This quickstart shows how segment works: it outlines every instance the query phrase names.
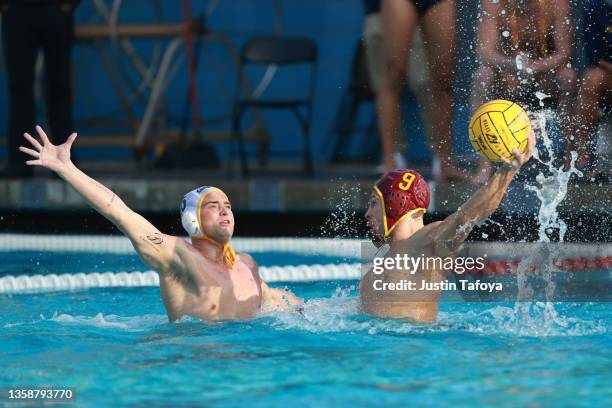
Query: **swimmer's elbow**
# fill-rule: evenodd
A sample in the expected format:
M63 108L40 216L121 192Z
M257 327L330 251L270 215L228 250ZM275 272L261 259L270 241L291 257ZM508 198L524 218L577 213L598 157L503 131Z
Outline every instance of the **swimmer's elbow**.
M136 251L143 262L150 267L158 272L162 272L170 270L181 270L182 268L177 259L177 256L174 256L176 243L174 243L176 237L170 236L156 232L152 234L140 234L135 237L130 236L130 239Z

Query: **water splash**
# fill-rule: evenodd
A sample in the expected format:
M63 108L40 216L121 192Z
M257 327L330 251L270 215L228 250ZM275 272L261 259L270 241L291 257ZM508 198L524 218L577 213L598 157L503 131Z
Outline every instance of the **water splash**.
M521 52L520 52L516 55L515 60L515 65L518 72L519 70L519 74L523 69L523 61L525 58L524 54Z
M563 242L567 229L567 224L561 219L557 210L558 205L566 198L569 179L574 174L582 176L581 172L575 168L576 152L571 152L571 161L569 169L564 171L562 166L557 168L553 142L549 136L546 127L547 119L556 119L556 115L550 111L542 111L535 113L530 113L534 130L539 137L545 150L544 155L535 148L534 157L546 167L546 172L539 172L535 179L536 185L526 185L526 189L534 193L540 202L537 219L539 224L538 235L538 241L540 245L535 246L532 252L523 258L518 267L517 273L518 295L514 311L524 318L524 322L531 326L558 324L562 319L558 314L552 302L534 303L528 300L533 299L534 292L529 280L535 278L542 279L545 283L545 291L546 299L551 300L556 289L552 274L555 272L554 259L558 258L558 246L548 245L553 241ZM542 106L542 100L549 96L541 92L536 92ZM528 275L527 271L534 265L538 265L535 272ZM537 321L533 320L538 317Z
M326 219L320 231L322 237L340 238L343 237L353 237L358 235L358 219L360 215L354 209L359 207L355 202L363 193L363 189L358 185L354 183L344 183L336 190L331 193L329 200L332 201L334 210Z
M441 311L436 322L429 324L415 324L403 319L394 319L376 318L360 314L358 298L355 285L347 288L338 288L330 298L318 298L307 301L302 314L290 313L279 313L266 316L264 322L268 322L273 330L295 330L321 334L328 333L364 333L370 335L407 335L445 333L449 332L460 333L470 333L489 336L532 337L568 337L604 334L608 331L605 322L600 320L588 321L576 317L560 316L551 305L541 302L533 303L528 314L523 310L506 306L477 303L445 303L451 310ZM571 312L581 312L577 310L585 304L575 305L559 305L558 308L571 307Z
M550 98L552 96L540 91L536 91L535 94L536 97L539 101L539 105L540 107L544 107L544 99Z
M465 313L449 312L440 314L439 321L451 325L462 331L486 335L520 337L569 337L605 334L607 330L605 322L601 320L588 321L575 317L565 317L557 313L552 303L536 302L529 305L529 309L500 306L494 306L483 311L469 311ZM558 303L559 308L564 307Z
M568 185L570 178L574 174L582 178L582 172L575 168L575 164L577 156L576 152L571 152L571 161L569 169L564 171L562 165L558 168L554 166L555 158L553 143L546 129L546 124L547 118L553 118L557 115L549 111L543 111L535 114L537 120L534 127L539 134L547 153L548 160L543 160L540 156L536 148L536 158L547 167L548 173L540 172L536 177L537 186L527 185L526 189L535 193L540 203L540 207L538 212L539 230L539 242L551 242L550 237L554 230L558 230L559 242L563 242L567 227L566 223L560 218L557 209L558 205L567 197Z

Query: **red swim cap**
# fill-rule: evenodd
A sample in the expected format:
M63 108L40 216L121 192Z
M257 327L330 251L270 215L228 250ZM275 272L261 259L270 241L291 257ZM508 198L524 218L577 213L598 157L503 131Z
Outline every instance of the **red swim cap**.
M418 172L408 169L396 169L385 174L376 184L374 188L382 202L385 233L385 237L389 236L399 221L408 216L418 211L425 212L429 205L430 197L428 184L425 180Z

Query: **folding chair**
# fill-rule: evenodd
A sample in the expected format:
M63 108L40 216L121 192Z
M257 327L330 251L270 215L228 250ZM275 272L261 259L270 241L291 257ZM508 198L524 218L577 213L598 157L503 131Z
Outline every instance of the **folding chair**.
M314 92L316 76L317 46L311 39L292 37L255 37L247 42L241 49L238 67L238 75L232 122L232 137L228 157L228 170L231 169L234 142L238 143L242 175L247 176L249 172L241 127L242 116L248 108L269 109L283 109L292 111L300 125L303 135L304 172L312 175L313 168L309 142L309 133L312 119ZM310 83L308 94L305 98L286 99L263 99L247 90L245 86L245 67L255 64L285 66L303 64L311 65Z

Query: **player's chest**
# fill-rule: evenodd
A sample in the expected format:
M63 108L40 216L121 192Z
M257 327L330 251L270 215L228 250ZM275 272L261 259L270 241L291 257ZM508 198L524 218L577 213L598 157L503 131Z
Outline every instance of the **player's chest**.
M243 266L238 266L231 271L224 277L223 284L224 291L226 294L230 294L239 301L244 301L253 298L259 298L260 294L260 286L253 274L249 269Z

